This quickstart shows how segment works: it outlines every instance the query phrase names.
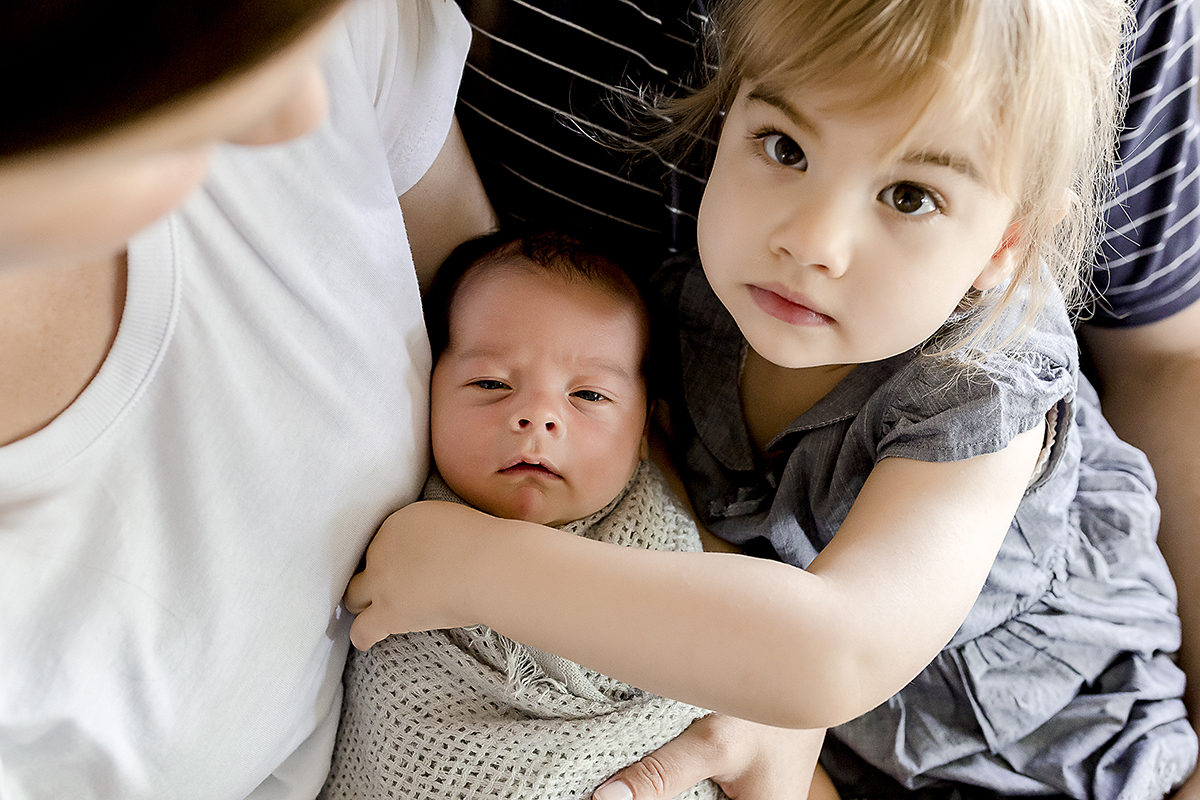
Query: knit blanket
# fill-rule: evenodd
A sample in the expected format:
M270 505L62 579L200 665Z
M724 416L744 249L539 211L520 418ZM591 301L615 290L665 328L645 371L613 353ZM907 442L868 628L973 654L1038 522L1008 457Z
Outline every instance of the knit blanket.
M708 711L656 696L559 657L516 642L482 626L391 636L364 653L352 649L344 676L344 700L331 771L320 797L437 800L488 798L520 800L586 800L601 782L677 736L693 721ZM700 551L701 545L696 527L671 494L657 468L644 460L623 492L600 512L560 528L580 536L624 546L666 550ZM721 800L725 796L713 782L704 781L678 797L693 800ZM422 498L461 502L435 474L427 484Z

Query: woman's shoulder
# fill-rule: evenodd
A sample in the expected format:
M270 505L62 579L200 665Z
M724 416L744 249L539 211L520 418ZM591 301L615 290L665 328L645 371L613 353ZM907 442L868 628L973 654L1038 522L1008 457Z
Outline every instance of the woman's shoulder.
M341 29L333 37L325 64L335 111L339 103L346 103L351 79L360 83L367 102L372 104L394 179L396 194L402 194L420 178L440 151L453 117L455 99L471 37L470 27L456 3L431 0L398 3L394 0L357 0L346 7L340 19Z

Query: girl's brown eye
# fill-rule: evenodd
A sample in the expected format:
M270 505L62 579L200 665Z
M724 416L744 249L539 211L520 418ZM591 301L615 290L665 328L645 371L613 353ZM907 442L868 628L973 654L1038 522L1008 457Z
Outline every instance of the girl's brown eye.
M914 184L906 183L897 183L887 187L879 194L879 200L902 214L913 216L918 216L937 211L939 207L937 202L930 191Z
M804 152L797 143L785 135L776 133L767 135L763 139L763 144L765 151L769 158L783 166L797 168L802 170L807 168L807 160Z

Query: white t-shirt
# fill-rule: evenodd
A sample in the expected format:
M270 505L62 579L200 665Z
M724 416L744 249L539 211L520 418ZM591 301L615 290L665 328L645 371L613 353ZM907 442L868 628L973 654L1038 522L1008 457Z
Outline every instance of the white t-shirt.
M116 798L226 799L313 798L322 784L336 728L348 624L338 602L369 538L387 513L416 497L427 470L427 393L430 359L413 268L397 198L423 174L445 141L470 32L455 3L445 0L363 0L348 9L334 33L326 62L332 103L330 120L300 141L263 148L224 147L217 155L209 181L179 209L130 243L127 299L117 338L99 373L75 403L43 430L0 450L0 799Z

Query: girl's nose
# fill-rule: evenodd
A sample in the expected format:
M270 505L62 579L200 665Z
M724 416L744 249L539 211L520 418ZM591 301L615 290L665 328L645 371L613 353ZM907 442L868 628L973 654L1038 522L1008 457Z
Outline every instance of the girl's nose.
M854 224L850 212L828 198L817 198L813 201L799 204L774 224L769 237L770 251L803 266L815 267L834 279L844 275L850 264Z

